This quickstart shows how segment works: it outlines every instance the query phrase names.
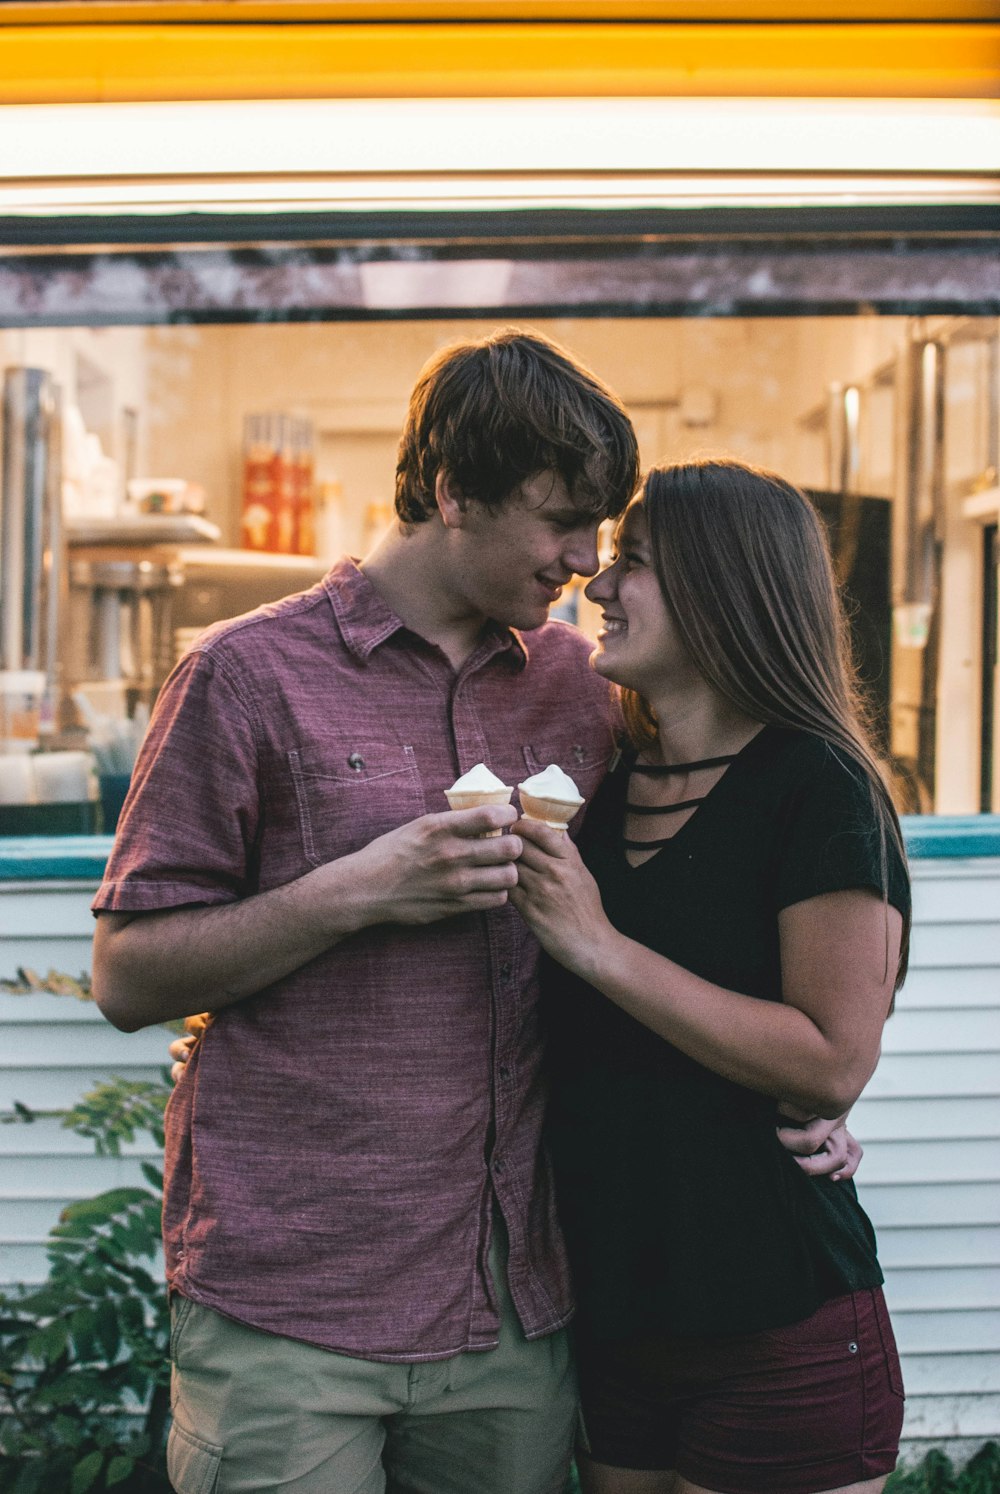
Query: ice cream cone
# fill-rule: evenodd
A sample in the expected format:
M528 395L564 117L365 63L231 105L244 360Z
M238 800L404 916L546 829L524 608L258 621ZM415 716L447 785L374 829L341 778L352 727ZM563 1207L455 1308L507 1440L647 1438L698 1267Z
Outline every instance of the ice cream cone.
M451 810L456 811L497 804L510 804L511 788L506 786L500 789L478 791L448 790L444 791ZM503 833L500 829L484 832L481 838L497 838Z
M573 802L537 797L527 793L522 789L519 794L523 818L544 823L555 829L565 830L582 805L583 799Z
M585 801L573 779L555 764L550 765L518 785L521 808L523 818L544 823L556 829L566 830L568 825Z

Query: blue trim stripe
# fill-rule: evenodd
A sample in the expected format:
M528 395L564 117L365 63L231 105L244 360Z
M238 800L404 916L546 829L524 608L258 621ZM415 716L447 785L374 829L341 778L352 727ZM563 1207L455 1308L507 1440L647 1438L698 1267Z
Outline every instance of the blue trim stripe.
M0 838L0 881L75 880L98 882L102 879L114 837L102 835L80 836Z
M111 836L81 836L0 838L0 881L76 880L101 881L113 840ZM1000 815L958 816L925 816L904 816L902 823L909 856L913 859L971 858L1000 857Z
M902 826L909 856L913 859L1000 857L1000 815L983 815L973 816L936 816L928 815L903 817Z

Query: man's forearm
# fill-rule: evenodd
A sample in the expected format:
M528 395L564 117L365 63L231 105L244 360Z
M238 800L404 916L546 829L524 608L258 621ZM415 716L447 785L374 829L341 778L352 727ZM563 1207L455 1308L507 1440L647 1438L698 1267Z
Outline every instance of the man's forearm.
M212 1009L216 1011L253 995L302 966L371 920L363 889L352 875L348 858L316 869L297 881L234 903L136 914L105 913L99 917L95 935L93 977L95 999L109 1022L126 1031Z

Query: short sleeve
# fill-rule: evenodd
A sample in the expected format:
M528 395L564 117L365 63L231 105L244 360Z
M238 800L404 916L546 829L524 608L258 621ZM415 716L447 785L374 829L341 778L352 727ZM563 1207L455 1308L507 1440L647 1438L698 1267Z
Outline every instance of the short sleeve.
M872 799L868 780L862 769L838 749L812 739L809 766L789 794L778 851L775 884L775 911L824 893L870 887L906 915L910 906L909 880L904 860L888 835L883 846L879 820Z
M193 904L215 904L237 900L254 891L254 850L260 818L258 752L251 714L234 681L211 654L195 651L182 660L160 692L150 726L139 754L104 879L92 904L93 911L150 911Z

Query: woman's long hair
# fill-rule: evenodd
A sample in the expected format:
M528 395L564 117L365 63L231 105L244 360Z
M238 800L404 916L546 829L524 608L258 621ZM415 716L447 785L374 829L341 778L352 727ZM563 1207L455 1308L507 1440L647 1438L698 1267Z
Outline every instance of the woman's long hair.
M653 467L641 494L654 568L688 654L706 682L751 719L808 732L840 748L862 770L868 782L879 831L883 900L887 889L887 846L892 843L906 863L899 820L872 748L850 650L849 634L821 521L805 495L780 477L730 460ZM641 748L656 737L657 721L647 701L628 689L622 691L623 716L632 741ZM895 988L902 984L908 960L909 923L906 919Z

